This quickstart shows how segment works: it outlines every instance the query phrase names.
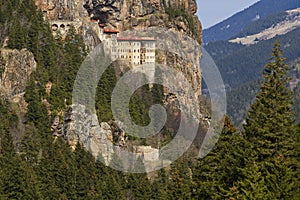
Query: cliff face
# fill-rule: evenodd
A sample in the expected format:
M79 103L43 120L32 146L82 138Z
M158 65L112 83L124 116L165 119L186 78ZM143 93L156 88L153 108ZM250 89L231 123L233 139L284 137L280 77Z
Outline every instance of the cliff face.
M175 40L185 47L184 51L196 54L190 60L200 63L201 51L194 52L194 46L185 44L183 35L187 35L191 37L201 45L202 41L202 30L201 25L196 15L197 7L195 0L84 0L35 0L36 5L40 7L45 17L49 21L54 33L59 31L62 35L66 33L71 24L75 27L77 31L83 35L86 43L91 49L97 45L100 41L100 29L98 24L105 24L108 29L116 29L122 32L133 29L137 31L149 27L156 27L165 28L166 30L178 32L179 36ZM117 153L117 149L114 148L115 140L122 140L123 135L122 131L115 133L112 125L105 122L100 123L100 126L97 125L97 116L87 112L85 107L81 105L73 105L65 112L64 125L62 129L62 133L70 143L74 147L79 140L96 158L102 157L108 164L113 153ZM194 97L198 99L201 94L201 86L202 76L199 64L187 63L167 53L160 52L158 58L164 65L173 66L184 73L196 92ZM168 94L168 91L164 91L165 95L164 102L165 106L176 120L179 116L179 112L172 96ZM188 103L190 97L181 97ZM177 125L170 127L176 129ZM122 129L117 125L118 129Z
M11 103L13 112L18 116L18 120L14 122L17 124L10 130L10 132L14 138L14 142L17 148L22 136L25 132L24 116L27 110L27 104L24 98L25 91L32 72L35 71L37 64L32 53L26 49L18 50L14 50L3 48L0 51L0 98L6 100Z
M20 50L0 49L0 88L0 96L7 99L11 99L19 96L23 96L24 93L31 74L36 68L36 63L33 54L25 49Z
M90 1L92 0L86 2L85 7L92 19L100 20L101 23L108 23L112 26L121 30L126 30L133 27L136 28L150 27L151 26L173 28L180 31L186 32L187 35L192 35L194 31L195 40L201 41L201 27L198 19L195 15L197 8L196 2L193 0L169 0L165 1L157 0L132 0L110 1L112 0L104 1ZM190 29L187 27L194 27Z
M41 8L45 18L49 20L53 30L61 30L64 34L70 25L74 25L76 29L84 35L86 40L90 42L89 46L94 47L98 40L95 38L99 29L98 24L92 23L91 20L99 20L100 23L105 23L109 27L113 27L123 31L132 28L138 29L139 28L155 26L158 27L165 27L183 32L197 40L201 45L202 41L202 30L201 25L196 15L197 7L195 0L113 0L35 0L36 5Z
M110 160L113 153L114 152L113 147L113 141L112 130L108 123L102 122L99 127L97 116L93 114L86 112L85 106L79 105L71 105L66 111L65 116L65 120L63 130L65 137L70 143L71 147L75 148L78 141L80 141L87 150L97 159L104 159L106 163Z

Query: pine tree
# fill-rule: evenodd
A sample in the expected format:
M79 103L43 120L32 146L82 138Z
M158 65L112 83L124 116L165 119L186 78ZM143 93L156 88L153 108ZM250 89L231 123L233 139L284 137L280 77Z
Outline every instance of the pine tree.
M127 174L126 175L126 194L125 194L128 199L150 199L150 194L151 196L150 190L151 192L150 183L148 179L146 173L129 173ZM145 167L141 157L139 157L134 165L134 168L140 171L145 171Z
M47 108L43 102L42 104L42 99L41 99L44 92L44 88L38 87L35 81L32 76L26 89L25 98L25 99L28 104L28 110L26 114L27 123L28 122L33 122L36 128L38 128L42 134L45 134L50 132L50 122L49 120Z
M70 148L62 138L57 138L53 140L53 136L49 136L47 142L43 146L43 156L37 168L37 172L40 178L41 184L41 191L43 196L48 198L55 199L75 199L75 167L74 156Z
M250 141L254 140L255 142L254 149L259 152L259 159L263 159L279 153L289 151L293 142L288 142L293 140L293 121L294 116L291 109L292 105L292 92L286 87L289 79L286 75L289 66L284 63L285 60L280 49L280 44L277 42L274 47L270 63L265 66L263 74L264 76L264 80L261 86L261 90L257 96L256 101L252 106L244 127L247 139Z
M269 62L264 68L264 72L263 73L264 79L261 85L260 91L256 97L256 101L252 106L248 114L248 117L244 126L245 132L245 138L247 142L246 148L251 150L245 155L251 163L255 162L257 164L258 170L264 178L265 183L276 199L289 198L294 194L291 187L295 181L292 175L297 168L297 162L295 158L295 142L294 115L292 111L292 93L287 87L289 79L287 76L288 66L284 62L285 60L282 53L279 42L276 42L272 51L272 57ZM245 181L256 181L245 173L246 175ZM287 185L289 181L291 186ZM243 188L246 190L251 188Z
M24 173L24 169L20 160L16 153L15 149L13 145L13 139L9 132L5 131L0 132L0 137L1 143L0 150L1 148L0 155L0 171L1 179L0 199L21 199L25 195L26 185L26 181Z
M192 178L192 172L189 166L189 163L184 160L178 160L174 163L172 163L171 167L168 182L167 180L168 195L172 197L172 199L191 199Z
M152 184L151 200L152 199L168 199L168 189L167 191L168 186L167 181L168 183L168 176L166 172L165 168L163 168L157 172L157 176Z
M29 188L26 184L26 179L24 166L15 150L13 142L13 138L10 133L10 129L14 118L14 113L11 109L9 103L4 101L0 100L0 178L1 176L0 185L0 199L19 199L25 195L25 191Z
M252 200L261 199L261 200L268 199L273 199L275 198L268 188L268 185L266 184L264 176L263 176L255 162L253 162L242 172L246 173L242 176L248 177L245 179L243 178L236 182L234 184L231 188L230 186L228 193L223 196L230 199L254 199Z
M120 171L113 169L109 166L107 166L100 162L96 162L97 185L96 187L98 192L100 189L102 193L102 199L120 199L124 198L124 191L123 187L125 187L125 183L123 177L121 176L125 175ZM114 153L111 160L110 165L120 169L122 169L122 165L123 165L120 159L116 153Z
M76 197L76 199L82 199L86 198L91 199L99 199L102 195L102 181L98 179L99 174L100 176L104 174L101 173L97 174L97 171L95 159L91 154L83 149L83 148L78 141L76 148L74 152L76 169L75 174Z
M199 199L224 199L224 195L227 193L225 189L232 187L235 181L239 180L241 174L240 169L243 165L243 141L241 136L238 130L231 122L230 118L226 116L223 129L217 143L211 152L205 157L199 160L197 164L193 169L193 197Z

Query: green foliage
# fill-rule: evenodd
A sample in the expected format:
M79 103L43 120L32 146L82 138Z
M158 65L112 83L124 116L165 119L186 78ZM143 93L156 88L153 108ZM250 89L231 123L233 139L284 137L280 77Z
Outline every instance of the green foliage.
M228 114L234 121L239 126L243 120L247 110L253 99L256 92L258 91L259 87L258 81L262 79L261 73L263 69L262 68L267 62L269 49L271 49L273 44L277 39L281 41L285 55L290 63L291 62L299 57L298 53L300 50L299 40L300 30L299 28L284 35L278 36L272 39L260 42L254 45L249 46L245 46L238 44L233 44L227 41L212 42L205 46L205 49L210 53L219 69L225 84L227 86L229 107L228 108ZM295 93L296 97L299 93ZM299 108L295 107L296 111Z
M130 174L125 174L126 183L125 186L125 193L126 199L150 199L151 193L151 185L147 177L147 174L145 173L128 173ZM142 160L141 157L139 157L133 167L136 169L143 171L145 171L145 168Z
M294 90L294 97L295 95L294 99L295 99L294 105L294 109L296 113L296 117L297 121L300 121L300 83L298 83L298 84Z
M210 153L196 164L193 173L193 179L194 185L193 196L197 199L297 199L299 194L297 184L299 181L299 155L297 147L299 144L299 131L294 125L294 116L292 110L292 93L287 87L288 80L287 75L288 66L284 63L284 59L278 43L276 43L273 49L273 57L265 67L264 76L260 91L257 95L256 100L253 104L249 112L243 134L234 134L238 131L231 124L227 117L225 120L225 127L219 139L218 143Z
M191 32L193 36L197 36L200 34L197 32L197 28L194 20L194 15L193 15L189 13L185 10L183 5L179 5L178 7L172 6L168 6L164 1L165 11L169 16L169 20L171 21L174 20L174 19L179 17L183 18L188 26L188 27Z
M229 191L225 196L230 199L253 199L251 200L260 199L274 199L274 198L273 194L269 191L268 186L265 182L264 178L259 170L258 166L254 163L248 167L244 172L245 172L245 176L249 178L245 180L241 180L236 183L235 182L235 186L231 187Z
M255 96L259 90L259 85L260 81L256 80L257 81L252 81L244 84L227 92L227 105L228 115L233 119L235 124L239 127L243 122L246 117L247 113L247 109L248 111L255 98Z
M224 128L217 144L211 152L204 158L191 161L187 160L184 156L167 168L151 173L132 174L116 171L99 162L78 143L74 151L62 137L54 137L50 134L50 112L54 115L71 103L72 88L79 66L85 55L85 47L82 40L72 28L64 41L59 38L54 39L48 25L43 21L41 13L37 11L32 1L22 1L16 0L6 1L0 0L0 36L1 42L8 34L10 38L9 48L27 48L33 52L38 64L36 72L32 76L26 91L25 98L28 105L28 111L26 115L26 126L21 143L15 148L12 136L10 132L18 118L8 101L0 100L0 199L227 199L298 199L299 165L295 159L299 159L300 124L295 127L293 120L291 94L286 88L287 79L286 74L287 67L284 62L277 44L274 49L274 57L266 67L264 74L265 80L248 117L244 136L239 132L226 116ZM163 86L154 84L152 88L146 85L138 89L131 99L130 104L130 112L132 119L138 124L146 126L149 120L148 111L151 105L163 103ZM96 100L97 113L100 121L108 121L112 119L110 108L112 90L116 84L117 78L115 66L110 66L98 84ZM159 135L163 141L163 145L172 139L167 126ZM114 153L111 163L122 165L118 156ZM50 94L46 93L45 86L49 82L53 83ZM145 168L140 158L133 167ZM146 141L145 144L156 144L157 138L151 138L152 141ZM241 45L232 45L233 49L239 50ZM174 11L174 15L183 14L178 11ZM152 177L151 182L147 177Z
M280 45L277 41L274 46L272 53L272 57L264 69L264 80L255 101L250 110L244 127L245 131L245 138L249 144L249 148L252 149L251 154L248 154L248 159L252 160L256 163L269 190L275 199L290 199L296 190L297 186L292 184L297 181L295 174L299 166L296 156L298 155L295 150L295 140L296 138L294 124L294 116L292 110L292 92L286 87L289 80L287 76L288 66L284 62L285 60L280 49ZM246 176L246 180L251 178L251 175ZM251 189L246 187L244 190Z
M0 107L1 114L0 115L0 153L0 178L1 176L0 185L0 199L20 199L24 197L30 198L31 194L36 192L31 187L31 185L26 185L32 180L30 176L27 176L26 172L27 172L21 160L17 155L13 143L13 139L9 131L11 125L10 118L13 114L9 112L11 112L7 107L3 107L8 105L7 103L1 102Z
M217 144L211 152L205 157L198 162L194 169L193 174L193 182L194 184L193 197L197 199L223 199L226 193L225 188L229 188L233 186L234 182L242 178L240 169L244 167L243 160L243 139L236 128L232 124L229 118L226 116L223 130Z
M111 108L111 101L112 93L117 81L115 71L113 65L111 65L104 71L103 75L100 80L97 87L96 98L96 110L99 122L105 121L109 121L113 118Z
M255 101L250 110L244 128L246 133L246 137L250 139L258 139L255 137L261 137L260 143L262 144L257 145L257 150L262 158L270 156L274 153L280 153L276 151L282 151L289 148L289 141L293 140L293 133L292 128L294 117L291 110L293 101L292 92L287 87L289 79L286 75L288 70L288 65L284 64L284 59L278 43L276 43L273 49L272 60L264 67L264 80L262 83L260 91L257 96ZM260 147L264 147L264 151L259 151Z
M168 194L168 188L167 190L168 184L167 185L168 180L168 176L165 169L162 169L157 172L157 176L152 184L152 194L151 198L154 199L167 199L169 197Z
M27 88L25 95L25 99L28 104L28 110L26 114L26 118L28 122L33 122L35 126L36 127L45 132L45 134L50 132L49 125L50 127L50 122L48 116L48 112L45 104L43 104L41 100L42 98L43 93L45 92L43 88L39 87L35 82L33 78L31 78L30 82Z
M168 196L170 196L175 199L191 199L192 183L192 172L188 162L181 161L177 161L176 163L171 165L171 168L169 174L167 185Z

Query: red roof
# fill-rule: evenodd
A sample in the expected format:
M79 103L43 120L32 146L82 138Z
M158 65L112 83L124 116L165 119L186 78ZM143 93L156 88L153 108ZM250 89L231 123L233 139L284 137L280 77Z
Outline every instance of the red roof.
M104 28L104 33L119 33L119 31L117 30L111 30Z
M99 24L100 27L105 27L107 25L100 23L102 24Z

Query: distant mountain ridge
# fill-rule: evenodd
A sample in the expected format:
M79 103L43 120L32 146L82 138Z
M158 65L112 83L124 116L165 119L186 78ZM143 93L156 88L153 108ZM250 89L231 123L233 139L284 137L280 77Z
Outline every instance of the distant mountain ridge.
M237 125L241 125L246 116L246 111L254 100L255 95L259 89L259 83L262 77L263 66L267 63L270 56L270 52L275 41L279 40L287 63L290 65L290 75L294 80L295 100L295 110L297 114L297 118L300 122L300 112L299 108L300 102L300 95L299 91L300 87L300 24L300 5L296 8L292 8L288 10L280 11L275 11L262 18L257 16L255 20L249 23L239 30L228 32L219 30L219 35L224 36L221 40L206 42L204 46L207 51L211 55L219 69L226 86L228 107L228 114L234 121ZM241 17L246 16L242 11L233 17ZM208 35L207 31L204 31L204 38L210 37L213 35ZM269 12L269 8L265 7L266 12ZM248 13L250 8L243 11ZM224 22L233 20L230 18ZM228 39L224 39L226 33ZM291 7L298 4L288 5ZM222 26L229 26L225 24Z
M262 32L262 31L275 25L283 22L288 20L292 20L300 16L300 8L295 8L297 9L283 11L275 13L265 17L265 18L257 20L257 21L251 23L243 28L239 34L230 39L233 39L239 37L243 37L256 34Z
M213 42L211 41L227 40L240 33L243 29L254 21L264 18L272 14L289 10L294 9L300 7L300 0L261 0L248 8L219 23L203 31L203 39L204 43Z
M252 23L247 27L239 34L241 36L235 36L235 38L228 41L235 43L240 43L244 45L250 45L258 43L259 41L268 40L273 38L279 35L283 35L300 27L300 8L297 8L297 9L286 11L282 13L276 14L265 18L261 20L256 21ZM272 16L273 20L271 17Z
M205 46L205 48L212 57L219 68L221 74L224 81L230 88L234 88L238 87L246 82L252 81L257 79L261 77L261 73L263 66L267 63L270 56L270 52L275 41L280 40L284 54L288 61L289 62L293 61L300 57L300 27L283 35L279 35L271 39L267 40L263 40L255 44L248 46L243 45L226 41L222 41L212 42Z

